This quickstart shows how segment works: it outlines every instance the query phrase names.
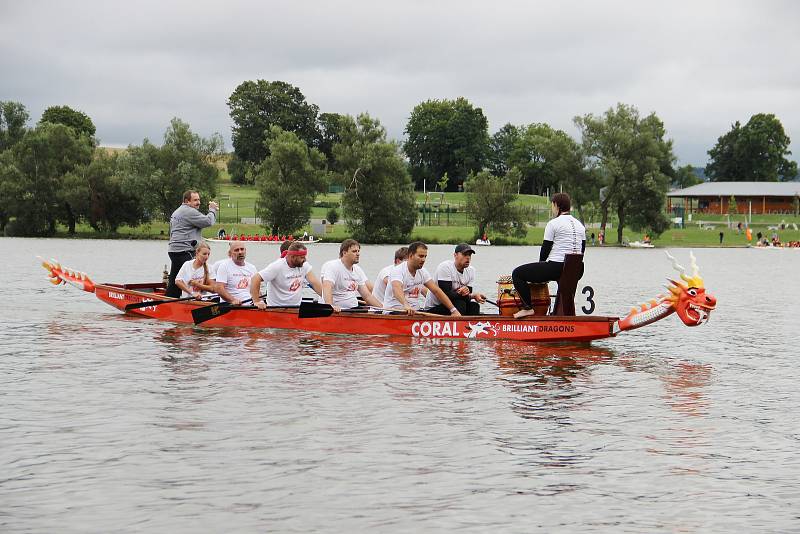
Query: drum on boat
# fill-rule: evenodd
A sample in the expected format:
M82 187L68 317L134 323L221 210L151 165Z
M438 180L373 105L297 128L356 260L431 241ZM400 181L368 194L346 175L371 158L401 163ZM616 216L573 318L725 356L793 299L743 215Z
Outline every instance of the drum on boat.
M501 278L497 281L498 287L497 301L501 316L512 316L522 307L522 302L517 293L510 275L499 277ZM550 299L548 283L529 283L531 295L531 300L535 314L533 315L547 315L550 305Z

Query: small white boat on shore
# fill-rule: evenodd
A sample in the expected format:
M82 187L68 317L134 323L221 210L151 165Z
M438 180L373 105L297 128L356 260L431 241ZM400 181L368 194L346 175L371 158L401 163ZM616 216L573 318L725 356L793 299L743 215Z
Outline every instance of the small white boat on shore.
M477 246L491 246L491 244L490 240L486 239L487 240L479 239L475 242L476 247Z
M627 246L630 248L655 248L653 244L644 242L636 241L632 242L629 242Z

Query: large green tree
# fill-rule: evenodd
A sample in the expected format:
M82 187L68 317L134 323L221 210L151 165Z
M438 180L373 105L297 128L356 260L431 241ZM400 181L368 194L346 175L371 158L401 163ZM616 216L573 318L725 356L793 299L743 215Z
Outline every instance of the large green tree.
M337 113L320 113L318 120L319 139L317 148L326 156L331 170L335 172L335 161L333 153L333 146L342 141L342 132L346 117Z
M398 144L387 140L385 130L378 120L365 113L355 119L350 116L344 117L341 132L341 142L334 145L333 151L337 166L342 172L347 185L343 198L344 219L354 238L360 241L372 243L395 243L407 241L416 221L416 211L413 184L400 152Z
M123 176L117 171L119 155L109 155L103 150L97 150L93 159L89 164L80 165L65 176L63 196L70 205L77 216L84 220L97 232L113 233L122 225L136 226L146 221L146 212L138 196L129 192L125 186Z
M485 233L500 234L508 234L513 233L520 237L525 235L526 228L523 218L522 210L513 204L517 196L516 191L519 171L514 169L505 176L499 177L485 171L470 175L465 182L464 187L466 194L466 208L468 215L477 223L475 237L482 237Z
M27 122L29 119L29 115L24 105L20 103L11 101L0 101L0 152L4 151L22 139L25 132Z
M96 132L96 128L90 117L84 113L73 109L68 106L50 106L43 113L39 123L49 122L55 124L62 124L73 128L79 134L83 134L92 139Z
M605 233L609 210L615 209L618 220L617 237L622 242L623 229L627 222L634 221L637 225L651 228L655 235L664 229L666 219L663 209L665 194L669 186L674 158L672 151L672 141L664 138L666 133L663 123L654 113L642 118L634 106L619 104L598 117L592 114L574 118L575 125L581 130L584 150L588 156L594 158L603 187L600 195L601 207L601 230Z
M419 104L414 108L405 130L407 139L403 147L410 163L412 175L418 188L422 188L424 180L431 184L437 183L446 172L450 176L448 190L457 190L469 173L480 171L488 161L489 147L488 121L481 108L475 107L462 96L455 100L429 100Z
M317 148L310 148L294 132L287 132L276 126L272 126L268 146L270 154L256 169L256 185L259 192L259 199L256 204L256 213L265 229L273 234L289 234L298 230L308 223L316 195L325 191L327 184L325 165L326 161L325 156Z
M223 144L221 136L215 134L209 138L204 138L192 132L189 125L177 118L173 118L165 133L163 143L159 148L145 139L141 146L129 146L127 151L120 158L118 164L126 192L139 197L151 218L158 217L167 222L173 211L181 204L183 193L189 189L197 190L203 200L212 198L216 195L219 170L212 162L221 154Z
M692 165L686 165L677 168L671 185L676 188L682 189L685 188L702 183L703 181L696 173Z
M487 161L487 165L491 172L496 176L505 176L511 169L513 153L520 140L521 135L519 127L508 122L490 137L489 150Z
M232 133L234 153L246 165L251 167L261 163L269 154L268 139L272 126L278 126L283 130L293 133L310 147L318 146L319 134L317 127L318 106L307 102L299 88L282 81L251 80L241 83L228 98L228 104L233 125Z
M791 140L786 134L781 123L774 114L766 114L760 113L752 116L746 125L742 126L738 121L732 125L731 130L719 138L715 146L709 151L710 161L705 170L706 175L713 181L791 181L798 175L797 163L786 158L792 154L788 149Z
M31 130L26 131L22 139L5 152L0 167L0 210L15 219L13 233L17 235L31 235L38 236L55 234L57 222L67 223L69 231L74 234L77 216L65 195L65 176L81 164L88 164L91 159L93 148L87 137L79 135L71 128L61 124L43 123Z

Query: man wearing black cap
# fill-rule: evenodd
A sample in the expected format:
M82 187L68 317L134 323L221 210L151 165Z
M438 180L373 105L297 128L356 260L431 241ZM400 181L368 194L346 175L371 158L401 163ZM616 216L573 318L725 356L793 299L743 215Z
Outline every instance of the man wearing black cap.
M479 303L485 302L486 298L482 293L473 293L472 286L475 279L475 269L470 265L472 256L475 252L469 244L462 243L456 246L453 259L444 261L438 265L434 278L438 285L462 315L477 315L481 312ZM449 309L440 303L432 291L427 295L425 305L429 312L445 315L450 315Z

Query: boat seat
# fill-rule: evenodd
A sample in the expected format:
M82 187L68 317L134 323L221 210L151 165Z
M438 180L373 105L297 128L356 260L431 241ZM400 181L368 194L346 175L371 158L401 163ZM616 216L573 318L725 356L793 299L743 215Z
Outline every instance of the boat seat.
M566 254L562 273L558 281L558 290L553 308L552 315L565 316L576 316L574 300L578 281L582 276L584 270L582 254Z

